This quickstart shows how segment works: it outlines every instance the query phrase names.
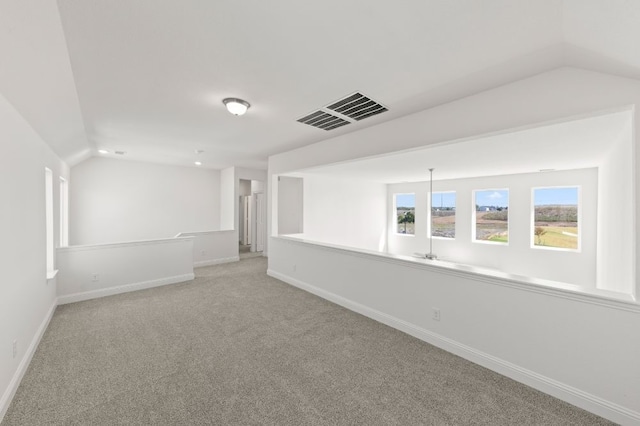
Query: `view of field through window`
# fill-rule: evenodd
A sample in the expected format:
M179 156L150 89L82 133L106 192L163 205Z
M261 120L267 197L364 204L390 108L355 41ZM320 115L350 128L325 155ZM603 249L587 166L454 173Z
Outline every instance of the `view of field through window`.
M395 200L397 223L396 232L400 234L415 234L415 194L411 193L412 194L395 194Z
M475 241L486 241L500 243L508 243L508 217L509 191L506 189L474 190L475 206Z
M570 249L578 249L578 187L558 187L554 188L533 188L534 219L532 240L534 246Z
M431 217L432 221L431 226L431 235L434 237L451 238L455 238L456 199L456 192L433 192L431 198Z

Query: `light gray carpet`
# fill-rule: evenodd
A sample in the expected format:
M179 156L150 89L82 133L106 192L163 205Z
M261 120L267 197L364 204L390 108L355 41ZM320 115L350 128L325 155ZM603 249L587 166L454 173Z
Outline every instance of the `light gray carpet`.
M266 258L257 257L230 264L199 268L195 281L62 306L57 309L2 425L416 425L566 425L610 424L600 418L443 351L407 335L266 276Z

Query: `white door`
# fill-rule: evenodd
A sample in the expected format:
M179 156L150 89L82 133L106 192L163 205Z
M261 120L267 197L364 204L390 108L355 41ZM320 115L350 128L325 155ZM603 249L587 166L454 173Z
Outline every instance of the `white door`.
M266 232L265 225L266 220L265 219L266 210L264 193L255 193L256 207L256 251L260 252L264 251L264 245Z

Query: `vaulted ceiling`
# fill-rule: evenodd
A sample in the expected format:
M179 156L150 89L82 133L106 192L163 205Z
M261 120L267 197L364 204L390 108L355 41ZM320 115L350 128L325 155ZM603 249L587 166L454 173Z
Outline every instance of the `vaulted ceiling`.
M210 168L239 167L264 168L270 155L357 130L561 66L575 66L640 79L640 2L617 0L484 0L391 2L380 0L305 2L290 0L265 1L155 0L117 1L91 0L60 0L56 3L33 0L0 0L0 91L63 159L72 165L96 154L98 148L127 152L119 158L189 166L197 159ZM295 120L358 90L386 106L390 111L326 132ZM226 112L222 103L224 97L241 97L253 105L245 116L235 117Z

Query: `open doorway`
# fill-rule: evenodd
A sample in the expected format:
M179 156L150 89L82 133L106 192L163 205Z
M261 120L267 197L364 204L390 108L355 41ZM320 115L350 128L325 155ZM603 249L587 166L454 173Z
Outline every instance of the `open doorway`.
M260 256L264 250L266 231L266 206L265 187L264 182L260 181L240 179L239 184L238 213L239 211L239 253L241 257Z

